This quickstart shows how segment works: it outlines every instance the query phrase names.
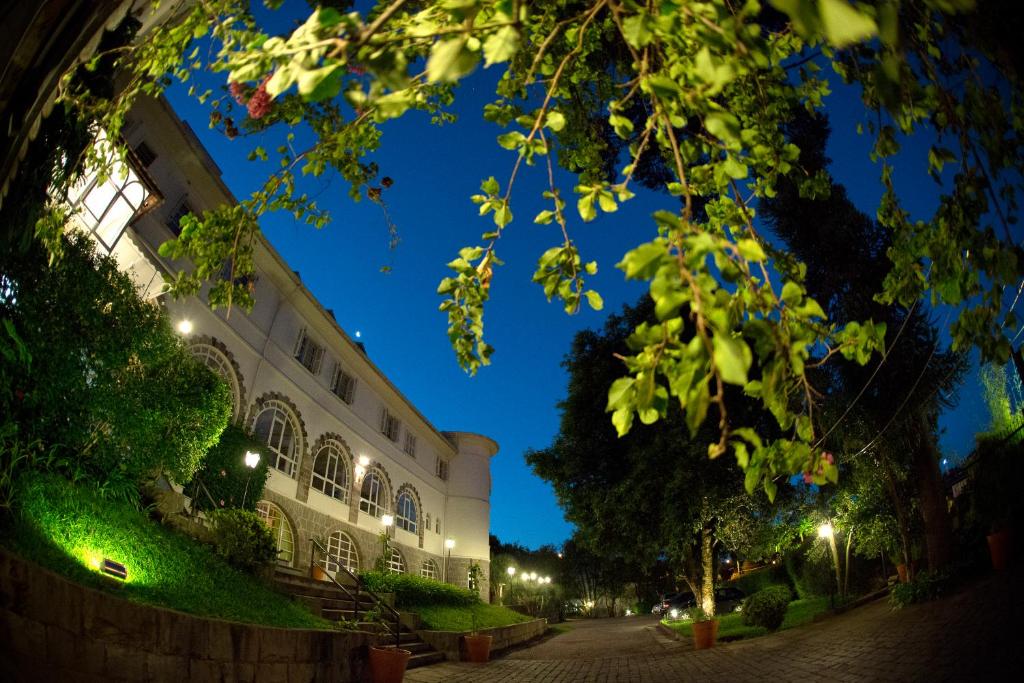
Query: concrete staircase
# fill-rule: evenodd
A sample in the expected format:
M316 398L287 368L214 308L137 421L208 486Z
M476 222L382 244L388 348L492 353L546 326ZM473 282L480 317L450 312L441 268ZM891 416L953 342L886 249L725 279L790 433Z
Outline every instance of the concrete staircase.
M314 580L303 574L279 570L275 573L274 584L278 591L286 594L305 605L315 614L332 621L351 620L356 617L356 606L360 620L375 604L373 597L351 585L351 579L342 575L337 578L353 595L348 595L331 582ZM445 659L444 655L422 641L416 633L403 624L399 636L401 648L412 652L407 668L414 668L439 662ZM359 621L360 630L387 633L380 623ZM388 639L384 647L395 647L393 636Z

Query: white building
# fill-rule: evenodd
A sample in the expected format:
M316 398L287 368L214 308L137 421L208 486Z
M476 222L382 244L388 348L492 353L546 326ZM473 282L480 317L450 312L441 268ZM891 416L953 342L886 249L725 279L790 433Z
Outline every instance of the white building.
M189 211L198 213L235 200L214 163L187 124L179 119L164 100L137 103L125 132L135 170L128 179L83 191L81 219L134 277L145 297L159 298L174 322L190 321L189 339L196 354L226 379L234 395L234 419L249 428L275 452L265 492L257 508L275 528L283 565L298 571L309 571L313 536L326 540L333 561L354 570L370 568L381 552L378 540L384 514L394 515L392 568L442 580L445 571L446 539L453 540L447 580L466 587L470 565L480 565L479 594L488 599L490 462L499 445L485 436L464 432L440 432L422 415L343 330L263 237L256 248L255 306L249 315L238 309L213 311L198 298L176 300L162 293L164 280L184 266L158 256L158 246L175 235L179 217ZM135 210L136 219L120 238L119 226ZM129 202L129 209L117 208L118 197Z

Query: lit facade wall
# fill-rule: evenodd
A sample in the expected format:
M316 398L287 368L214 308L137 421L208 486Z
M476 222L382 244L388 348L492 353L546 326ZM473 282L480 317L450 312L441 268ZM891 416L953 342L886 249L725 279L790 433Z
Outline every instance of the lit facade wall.
M173 236L172 227L185 208L198 212L235 200L220 179L220 172L190 130L162 101L143 101L135 107L125 136L133 149L145 144L146 173L164 198L164 204L135 221L113 252L148 297L159 296L174 321L188 319L192 324L191 339L233 372L236 398L236 420L250 428L262 408L274 404L295 420L295 466L293 475L272 468L264 498L278 506L294 530L295 548L290 569L308 572L312 551L311 536L326 537L340 529L355 543L361 568L371 567L380 553L376 537L383 527L380 519L360 510L359 461L368 461L368 470L382 474L385 511L394 515L399 492L412 496L417 508L417 533L392 527L393 542L403 555L408 572L418 574L427 560L443 567L446 537L454 539L452 583L467 585L464 567L476 562L484 570L479 594L488 596L490 459L497 451L497 444L485 437L464 433L441 433L428 422L340 328L272 247L262 240L256 251L256 304L252 312L212 310L197 298L177 299L159 295L164 278L184 266L157 256L158 245ZM348 499L346 503L311 486L315 455L326 442L340 446L347 471ZM356 380L350 403L331 390L337 366ZM303 335L322 349L312 370L295 357ZM386 409L401 425L394 442L381 432L381 409ZM404 452L406 433L415 436L415 457ZM447 480L438 475L439 463L447 463Z

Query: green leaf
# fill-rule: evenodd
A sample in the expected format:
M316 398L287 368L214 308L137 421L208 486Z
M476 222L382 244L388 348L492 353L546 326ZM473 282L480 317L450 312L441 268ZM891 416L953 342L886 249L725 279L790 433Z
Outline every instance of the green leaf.
M609 213L617 211L618 207L613 196L608 192L602 191L597 194L598 203L602 211Z
M661 261L667 254L664 244L658 241L640 245L627 253L617 267L624 271L627 279L648 279L653 276Z
M615 411L612 416L612 424L616 427L617 435L621 437L629 433L632 425L634 413L632 409L623 408Z
M603 310L603 300L600 294L595 291L591 290L585 292L585 295L589 304L593 310L598 311Z
M842 48L852 44L866 40L877 34L878 28L874 19L866 14L859 11L846 0L819 0L819 12L827 39L835 47Z
M564 128L566 121L564 115L557 111L552 110L547 113L546 118L546 126L555 132L559 132Z
M721 376L723 382L742 386L747 383L747 372L752 362L752 355L746 343L742 341L723 334L715 334L712 339L713 349L713 358Z
M555 216L555 212L551 210L543 210L534 218L534 223L539 224L550 224Z
M638 50L649 44L652 38L652 34L646 20L647 16L644 14L637 14L625 18L622 22L622 34L629 45Z
M334 64L316 69L302 71L298 73L297 82L299 94L306 100L315 102L334 98L340 91L344 70L341 64Z
M595 193L589 193L580 197L577 202L577 208L582 220L586 222L592 221L598 215L595 206Z
M429 82L454 82L471 71L475 67L478 56L467 47L468 38L462 37L436 42L431 51L427 64L427 74Z
M485 59L485 68L493 64L507 61L515 54L518 49L520 38L518 30L513 26L505 26L492 34L486 39L483 45L483 51Z
M765 261L767 257L763 249L757 241L753 239L742 239L737 242L737 249L742 257L748 261L759 262Z
M790 306L796 306L800 301L803 295L803 291L799 284L792 281L788 281L784 284L781 295L781 298L784 303Z
M763 486L768 498L770 502L774 502L775 497L777 493L777 486L774 481L766 477L763 481Z
M738 142L741 130L738 118L729 112L712 112L705 117L705 126L710 133L724 142Z
M628 401L634 386L636 380L632 377L621 377L614 381L608 391L608 401L606 409L609 411L629 405Z

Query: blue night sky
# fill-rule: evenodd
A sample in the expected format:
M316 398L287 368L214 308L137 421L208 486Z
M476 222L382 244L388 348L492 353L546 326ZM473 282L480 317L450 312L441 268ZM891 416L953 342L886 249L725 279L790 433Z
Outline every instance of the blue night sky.
M401 244L391 252L381 207L366 200L354 203L343 180L314 181L302 188L332 211L333 222L320 232L282 213L265 217L262 224L268 238L345 330L365 343L369 356L439 429L475 431L496 439L501 449L492 462L493 485L491 531L505 541L516 541L533 548L545 543L559 545L572 534L549 485L533 475L523 460L526 449L547 447L559 427L558 401L565 395L567 377L560 364L577 330L601 326L607 314L637 300L647 289L640 283L627 283L614 265L629 248L656 235L650 212L666 205L667 197L636 188L637 197L612 214L602 214L590 224L569 223L584 260L597 260L601 269L589 284L605 298L604 312L585 309L568 317L558 303L547 303L540 288L530 282L538 255L561 241L557 225L533 225L532 216L549 207L540 196L547 183L544 164L520 169L511 206L516 216L497 249L506 265L496 271L485 316L486 339L496 348L492 364L472 379L459 369L447 341L445 315L438 311L437 283L449 273L444 265L493 226L468 199L491 174L505 186L516 156L494 142L501 130L481 119L482 105L493 100L497 69L478 70L458 88L454 108L460 121L441 127L431 125L428 116L417 111L383 125L382 148L371 157L395 184L383 194L401 236ZM855 90L840 87L829 101L833 132L829 148L834 174L857 204L872 216L881 193L878 168L869 160L867 139L857 136L850 113L860 111ZM277 146L277 138L232 141L207 126L208 109L193 102L179 85L167 94L178 114L188 121L221 168L227 185L243 199L274 167L244 159L252 145ZM960 391L960 404L941 418L943 452L961 458L973 448L973 434L987 425L975 364ZM913 217L929 216L935 202L935 184L925 175L927 145L920 141L906 148L897 165L897 184ZM559 173L562 192L568 197L574 183L566 173ZM213 76L203 84L217 91L223 81ZM893 397L894 410L904 397Z

